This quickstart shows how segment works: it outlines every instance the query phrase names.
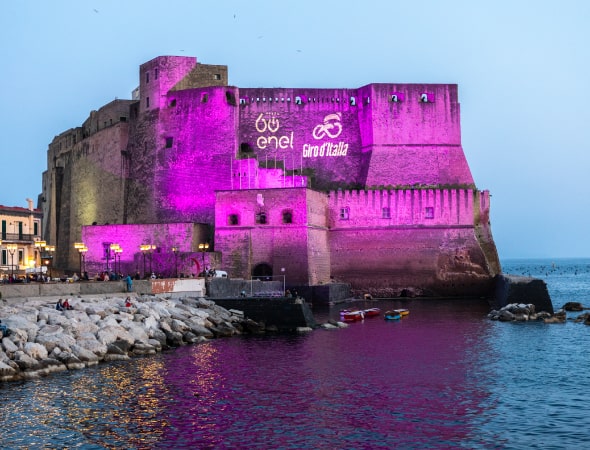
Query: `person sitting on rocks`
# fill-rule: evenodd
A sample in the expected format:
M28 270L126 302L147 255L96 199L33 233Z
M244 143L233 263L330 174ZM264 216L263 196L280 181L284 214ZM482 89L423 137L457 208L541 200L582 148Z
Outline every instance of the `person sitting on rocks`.
M70 304L67 298L66 298L64 302L62 304L63 309L66 310L72 310L73 308Z
M6 337L10 335L11 333L7 326L2 324L0 319L0 339L4 337Z
M64 309L63 302L61 298L60 298L57 303L56 306L56 310L61 311L65 310Z
M125 307L127 307L128 308L132 306L131 300L130 297L128 297L126 298Z

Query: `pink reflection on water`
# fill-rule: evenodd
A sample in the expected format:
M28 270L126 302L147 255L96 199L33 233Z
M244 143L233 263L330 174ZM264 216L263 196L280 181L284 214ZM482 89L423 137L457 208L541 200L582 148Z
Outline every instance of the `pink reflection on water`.
M419 444L441 447L453 447L470 436L471 423L476 417L486 396L485 375L478 372L478 351L485 312L462 313L456 306L414 306L409 318L393 323L375 317L336 331L317 330L311 334L299 336L274 336L227 339L180 350L172 355L174 367L166 377L166 382L179 397L174 399L175 411L165 432L167 442L189 442L194 445L216 448L244 447L249 448L362 448Z

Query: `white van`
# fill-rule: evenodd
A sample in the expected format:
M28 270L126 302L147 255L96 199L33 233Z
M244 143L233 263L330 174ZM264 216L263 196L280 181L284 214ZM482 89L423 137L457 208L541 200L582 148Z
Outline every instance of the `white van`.
M224 278L228 278L228 275L226 271L220 270L215 270L215 274L214 277Z

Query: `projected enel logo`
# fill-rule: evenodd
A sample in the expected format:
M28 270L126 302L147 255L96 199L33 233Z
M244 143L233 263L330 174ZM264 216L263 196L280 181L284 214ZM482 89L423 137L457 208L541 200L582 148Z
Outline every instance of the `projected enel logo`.
M348 143L341 141L337 143L331 142L325 142L321 145L309 144L307 143L303 145L303 151L302 156L306 158L332 156L346 156L348 149ZM341 121L341 113L333 113L325 116L322 123L313 128L312 135L315 140L322 140L326 138L334 139L341 135L343 129Z
M257 138L256 144L258 148L263 150L269 148L279 149L293 148L293 132L287 135L277 136L273 134L278 132L280 128L280 123L278 117L272 116L265 118L263 113L261 113L256 120L255 125L257 132L263 134Z

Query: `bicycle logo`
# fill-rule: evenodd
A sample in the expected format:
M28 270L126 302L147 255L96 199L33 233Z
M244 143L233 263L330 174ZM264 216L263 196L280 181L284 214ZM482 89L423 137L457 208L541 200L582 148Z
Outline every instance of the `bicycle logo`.
M327 136L333 139L339 136L342 132L341 115L340 113L335 113L333 114L329 114L324 117L323 124L318 124L313 130L312 134L315 140L320 140Z

